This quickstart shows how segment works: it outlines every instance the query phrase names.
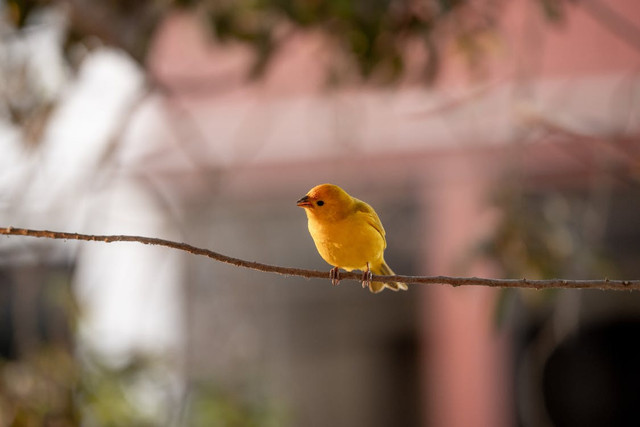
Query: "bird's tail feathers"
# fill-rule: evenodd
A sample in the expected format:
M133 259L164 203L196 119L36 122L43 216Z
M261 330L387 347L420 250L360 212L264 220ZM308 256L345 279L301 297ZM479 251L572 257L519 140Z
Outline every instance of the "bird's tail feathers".
M372 293L377 293L382 291L385 287L394 291L403 290L407 290L408 288L407 284L400 282L391 282L387 283L379 282L371 282L369 288ZM391 268L387 265L384 259L379 267L372 269L372 273L379 275L395 275Z

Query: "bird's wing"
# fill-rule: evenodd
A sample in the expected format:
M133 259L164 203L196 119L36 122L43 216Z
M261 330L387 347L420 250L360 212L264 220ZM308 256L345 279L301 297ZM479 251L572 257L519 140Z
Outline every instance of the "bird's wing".
M385 242L385 248L386 246L385 231L383 226L377 214L373 208L366 203L358 199L355 199L355 209L357 214L364 215L366 222L379 232Z

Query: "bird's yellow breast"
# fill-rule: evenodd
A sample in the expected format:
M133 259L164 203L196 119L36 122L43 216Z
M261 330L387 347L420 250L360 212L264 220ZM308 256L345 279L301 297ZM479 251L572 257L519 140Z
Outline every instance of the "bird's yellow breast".
M309 215L308 227L317 249L324 260L330 264L350 271L356 269L365 269L368 262L371 265L380 265L386 244L384 236L368 222L366 215L361 213L355 213L345 218L335 221L320 221Z

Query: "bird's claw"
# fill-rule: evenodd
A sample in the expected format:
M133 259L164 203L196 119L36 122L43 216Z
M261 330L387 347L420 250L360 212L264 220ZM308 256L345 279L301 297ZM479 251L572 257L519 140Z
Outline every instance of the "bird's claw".
M367 269L363 272L362 279L362 287L365 288L369 287L371 283L372 279L372 273L369 268L369 264L367 262Z
M333 286L337 286L339 284L340 280L340 276L339 269L338 267L335 267L330 270L329 275L331 282Z

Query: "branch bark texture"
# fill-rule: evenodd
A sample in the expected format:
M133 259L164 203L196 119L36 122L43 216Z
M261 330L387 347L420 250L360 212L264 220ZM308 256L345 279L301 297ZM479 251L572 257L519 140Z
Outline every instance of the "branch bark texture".
M108 243L117 242L135 242L149 245L162 246L210 258L217 261L243 268L289 276L329 279L329 271L324 271L278 266L228 256L206 249L197 247L187 244L163 239L129 235L95 235L8 227L0 228L0 235L26 236L40 238L104 242ZM579 280L557 279L534 280L524 279L501 279L470 277L431 276L417 276L397 275L393 276L373 275L373 281L399 281L411 284L445 284L453 286L483 286L501 288L517 288L550 289L554 288L575 289L632 290L640 290L640 280L614 280L606 278L599 280ZM362 274L355 272L340 272L341 280L362 280Z

